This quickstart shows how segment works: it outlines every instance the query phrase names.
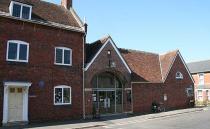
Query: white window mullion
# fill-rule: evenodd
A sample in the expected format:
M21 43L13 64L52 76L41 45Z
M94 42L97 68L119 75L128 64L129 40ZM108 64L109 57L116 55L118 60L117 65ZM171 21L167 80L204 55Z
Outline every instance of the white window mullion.
M62 49L62 53L63 51L62 56L63 54L62 60L62 64L65 64L64 58L65 60L64 53L65 49Z
M62 88L62 104L64 104L63 96L64 94L64 88Z
M70 94L69 94L70 96L69 97L70 101L70 105L71 103L71 88L68 89L70 89L69 93L70 92Z
M17 43L17 59L15 60L19 60L20 47L20 45L21 44Z
M22 12L23 6L21 4L20 16L21 19L22 17Z

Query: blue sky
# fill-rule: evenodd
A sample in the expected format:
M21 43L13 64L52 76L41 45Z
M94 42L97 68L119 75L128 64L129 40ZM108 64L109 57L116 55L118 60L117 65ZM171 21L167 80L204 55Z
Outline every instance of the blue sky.
M111 35L118 47L125 48L135 49L145 51L153 52L161 54L171 50L179 49L187 62L210 59L210 0L128 0L73 0L73 6L76 11L82 20L85 16L88 24L88 42L94 41L108 34ZM60 0L46 0L58 4L60 4Z

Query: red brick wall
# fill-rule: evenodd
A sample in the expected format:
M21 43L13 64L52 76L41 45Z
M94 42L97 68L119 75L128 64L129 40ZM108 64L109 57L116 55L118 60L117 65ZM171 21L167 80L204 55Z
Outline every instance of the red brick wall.
M161 84L155 83L146 83L148 84L136 83L132 84L133 98L133 110L135 114L135 112L142 113L151 112L151 106L153 101L155 101L163 103L166 109L167 110L180 109L189 107L189 103L190 99L194 99L194 97L188 97L187 95L186 88L189 88L190 86L194 86L194 85L189 75L182 62L180 57L178 56L175 61L164 84L160 83ZM178 80L175 78L177 70L178 71L179 71L183 74L184 78L183 80ZM164 101L164 94L168 95L167 96L167 101Z
M206 84L210 84L210 73L204 73L204 83ZM199 86L199 74L193 74L193 77L195 81L195 86L197 87L198 84Z
M133 85L132 83L133 100L133 112L136 113L147 113L151 112L151 106L153 101L160 102L164 101L163 100L162 93L162 89L161 85L163 84L152 83L154 84L148 84L134 83Z
M176 56L178 57L176 58L173 66L172 67L164 84L164 93L167 94L168 99L166 103L166 106L168 110L175 109L184 108L188 107L189 101L191 99L195 100L194 99L194 97L189 98L187 95L186 88L189 88L190 86L194 87L193 81L191 79L184 65L181 60L180 56ZM178 71L180 71L183 75L183 80L178 80L175 78L177 70Z
M19 21L12 20L4 18L0 18L0 84L0 121L2 121L3 91L3 81L25 81L32 82L32 85L29 90L29 121L55 120L58 119L62 120L67 119L77 118L82 116L82 81L83 49L83 34L45 26ZM29 43L29 63L21 63L7 62L6 59L7 40L21 40ZM54 106L54 86L58 85L67 85L72 87L72 105L64 106ZM73 57L73 66L68 67L64 66L60 66L54 65L54 55L56 45L57 46L67 47L72 49ZM42 89L39 85L39 81L44 81L45 85Z
M130 74L123 63L118 55L111 44L109 43L102 51L89 68L85 73L85 88L91 90L92 88L91 82L94 76L103 72L111 72L115 74L123 81L125 81L124 89L125 88L129 88L131 87L130 82ZM90 91L86 91L85 95L85 99L86 115L88 115L92 114L92 92ZM111 58L116 64L116 68L110 68L108 67L109 59L107 55L107 51L110 50L111 50ZM124 102L124 111L128 111L127 110L131 111L131 104L130 107Z

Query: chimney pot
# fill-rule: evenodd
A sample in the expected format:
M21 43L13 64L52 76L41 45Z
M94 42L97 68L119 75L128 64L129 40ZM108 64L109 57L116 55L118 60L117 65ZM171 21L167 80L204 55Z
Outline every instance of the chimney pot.
M67 9L70 9L72 6L72 0L61 0L61 5Z

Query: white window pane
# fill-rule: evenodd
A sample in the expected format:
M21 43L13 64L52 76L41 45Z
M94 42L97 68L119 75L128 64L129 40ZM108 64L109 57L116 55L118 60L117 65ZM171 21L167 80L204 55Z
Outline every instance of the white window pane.
M23 6L22 9L22 18L27 19L29 19L30 13L30 8L25 6Z
M27 45L23 44L20 44L19 58L19 60L27 60Z
M63 51L64 50L56 48L56 63L62 63L62 59Z
M55 88L55 103L57 104L61 104L62 102L62 88Z
M64 50L64 64L70 64L70 50Z
M8 50L9 48L8 53L8 59L12 59L15 60L17 59L17 46L19 46L15 43L9 43L9 45Z
M12 16L19 17L20 17L21 5L15 4L14 3L13 8Z
M63 103L70 103L70 88L64 88L63 91L64 89L63 99Z

